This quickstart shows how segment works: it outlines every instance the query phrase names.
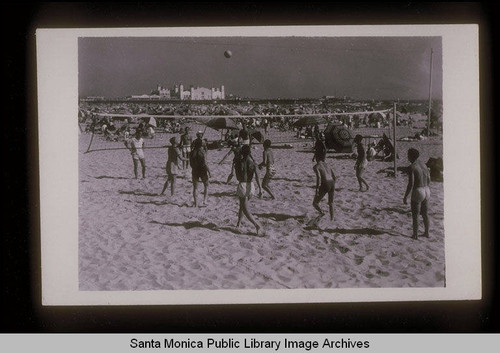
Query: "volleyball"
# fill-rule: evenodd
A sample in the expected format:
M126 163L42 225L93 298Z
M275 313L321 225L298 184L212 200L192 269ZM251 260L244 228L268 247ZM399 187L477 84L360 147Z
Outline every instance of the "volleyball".
M227 49L224 53L224 55L226 58L230 58L232 56L232 52L228 50Z

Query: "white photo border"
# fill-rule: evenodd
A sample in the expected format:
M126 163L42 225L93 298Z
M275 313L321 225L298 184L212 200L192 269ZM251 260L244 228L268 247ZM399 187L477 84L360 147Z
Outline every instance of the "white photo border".
M461 300L481 300L481 220L480 175L479 60L478 25L462 25L286 26L238 27L133 28L96 29L40 29L36 30L40 188L40 216L42 283L42 305L143 305L308 303ZM443 109L444 121L443 155L445 163L444 208L446 288L363 288L341 289L294 289L274 290L268 289L226 290L79 291L78 283L78 127L73 118L78 115L78 37L161 37L165 36L212 37L251 36L258 37L301 36L361 37L438 36L442 38L443 64Z

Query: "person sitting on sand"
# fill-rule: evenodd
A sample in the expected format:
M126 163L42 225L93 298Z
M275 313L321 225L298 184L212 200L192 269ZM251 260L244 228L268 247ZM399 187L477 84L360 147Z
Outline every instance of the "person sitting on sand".
M354 141L357 147L357 157L356 162L354 166L356 173L356 177L358 181L359 185L359 191L363 191L363 187L361 187L365 184L366 188L365 192L369 190L369 186L363 177L364 171L367 165L367 161L364 147L362 143L362 136L359 134L355 136Z
M168 148L167 153L168 157L166 165L167 180L164 184L162 191L160 195L163 195L168 186L170 181L171 187L171 196L173 196L175 192L175 188L178 171L179 166L178 165L179 160L184 161L190 161L182 157L181 152L178 146L176 137L175 136L169 139L171 144Z
M248 209L248 201L255 192L255 187L252 181L254 177L260 192L257 196L261 197L262 191L256 166L250 155L250 145L243 145L239 155L235 162L235 169L236 177L239 183L237 189L237 195L239 198L239 208L237 226L239 229L243 214L253 224L256 229L257 235L261 227L259 223L258 224Z
M197 191L198 181L201 180L204 185L204 199L203 204L205 205L207 200L208 188L210 173L210 171L206 162L206 152L203 147L203 143L201 139L196 139L193 143L191 147L191 151L189 160L192 170L193 193L194 203L194 207L197 207Z
M418 220L419 212L422 216L424 225L424 230L423 237L429 237L428 205L430 196L430 190L429 186L430 182L430 174L428 169L424 162L419 159L419 151L411 147L408 151L408 159L411 164L408 168L408 185L403 200L404 204L407 204L407 198L411 191L411 207L413 226L413 239L418 239Z
M144 141L141 135L141 131L137 130L134 137L125 141L125 146L130 150L133 160L135 179L138 179L138 164L140 161L142 168L142 178L145 178L146 169L146 165L145 158L143 150L144 145Z
M333 209L333 202L335 187L336 177L332 168L327 165L325 161L326 156L326 152L319 152L315 157L316 163L313 169L316 175L316 179L315 196L313 201L313 205L315 209L319 211L322 216L324 213L320 207L319 203L327 193L328 195L328 202L330 215L330 219L332 222L334 218Z
M376 147L374 142L373 142L369 144L369 147L366 153L366 155L367 161L371 161L375 159L375 155L376 156L378 152L377 153Z
M263 179L262 183L262 187L271 197L274 201L275 198L269 186L270 181L272 177L277 173L274 167L274 156L273 152L271 148L271 142L268 138L263 144L264 149L263 154L263 160L261 164L259 164L259 169L265 166L266 168L266 173Z
M187 125L182 136L181 134L179 147L180 147L182 152L182 156L184 159L182 164L183 168L183 169L187 169L189 165L189 157L191 149L192 138L189 133L190 129Z

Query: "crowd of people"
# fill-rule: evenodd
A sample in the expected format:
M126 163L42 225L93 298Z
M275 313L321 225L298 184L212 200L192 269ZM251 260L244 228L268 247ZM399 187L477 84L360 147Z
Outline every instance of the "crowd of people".
M103 102L81 102L79 109L79 122L86 125L86 131L95 131L104 132L103 125L108 125L108 132L112 132L104 116L120 116L129 123L136 123L134 116L146 115L151 117L158 116L172 116L172 119L157 119L154 130L170 133L177 133L182 129L184 124L195 117L212 116L230 116L238 123L244 121L249 128L261 128L267 131L272 128L282 131L295 131L297 135L312 136L313 132L307 127L297 127L293 124L303 115L325 114L336 119L352 130L361 127L383 128L390 125L392 118L391 114L370 113L370 111L387 109L391 107L381 103L359 104L332 102L320 100L297 103L248 102L216 103L153 103L149 102L139 103L125 102L121 103ZM402 114L398 113L396 119L399 126L412 126L414 121L413 115L409 113ZM367 112L363 114L355 114L361 111ZM251 116L260 116L257 119Z
M263 190L269 195L271 200L277 199L271 187L271 182L277 171L271 140L266 139L263 144L262 162L258 163L252 155L251 138L245 125L230 142L229 151L218 164L222 164L232 154L231 170L226 182L229 183L235 175L238 183L236 191L239 201L238 217L236 226L240 227L244 215L254 227L258 235L262 226L255 218L250 209L249 200L254 196L263 197ZM163 195L170 185L170 197L176 194L176 180L180 170L191 170L193 206L198 208L198 188L200 181L203 185L203 205L207 206L208 192L211 175L210 167L207 161L207 144L202 131L197 131L195 140L192 138L190 128L186 127L179 136L172 136L167 151L166 173L167 178L159 195ZM423 236L429 237L428 202L430 195L430 176L428 168L419 158L419 152L411 147L408 151L408 159L411 164L408 169L408 184L403 200L406 205L408 196L411 196L411 208L413 219L413 238L418 239L418 216L422 214L425 230ZM337 178L332 167L326 163L326 157L327 151L323 133L319 132L316 137L316 142L314 146L313 171L316 177L315 193L312 205L319 213L320 218L326 214L320 206L320 202L327 196L330 220L334 221L334 204L335 185ZM355 135L354 142L357 151L354 168L360 191L365 192L369 191L369 186L363 175L370 159L374 156L370 150L375 147L371 145L369 151L365 151L362 135ZM139 178L139 165L141 166L142 178L146 178L146 161L144 153L144 140L142 136L143 131L138 129L133 136L125 139L125 145L131 152L135 178ZM265 169L265 173L261 184L258 169Z

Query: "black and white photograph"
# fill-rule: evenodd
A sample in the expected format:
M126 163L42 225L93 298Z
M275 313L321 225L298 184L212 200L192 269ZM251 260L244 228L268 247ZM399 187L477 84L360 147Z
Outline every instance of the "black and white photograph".
M77 91L66 104L71 115L63 118L75 150L71 154L73 192L70 200L77 202L77 219L71 233L70 268L79 294L112 302L113 292L130 299L137 292L178 297L183 302L223 302L222 293L244 293L251 301L278 302L294 290L321 290L319 301L360 300L387 298L375 290L401 289L398 299L438 298L456 285L456 277L450 279L450 249L455 249L453 229L446 226L445 208L459 196L445 197L445 189L452 190L446 172L457 165L456 156L444 155L451 109L447 109L446 93L456 88L444 85L446 39L436 31L411 31L364 29L355 33L317 29L313 33L296 26L287 30L228 31L220 29L159 33L88 31L72 35L71 50L72 88ZM48 255L56 251L49 240L41 245ZM471 247L471 261L478 264L478 253ZM412 290L432 290L420 298ZM463 269L451 265L452 277ZM477 289L476 282L463 285ZM342 290L365 290L353 294ZM478 296L474 289L465 295Z
M443 220L442 81L441 41L439 37L313 38L174 38L79 38L79 91L79 151L79 290L269 289L387 287L442 287L446 286Z

